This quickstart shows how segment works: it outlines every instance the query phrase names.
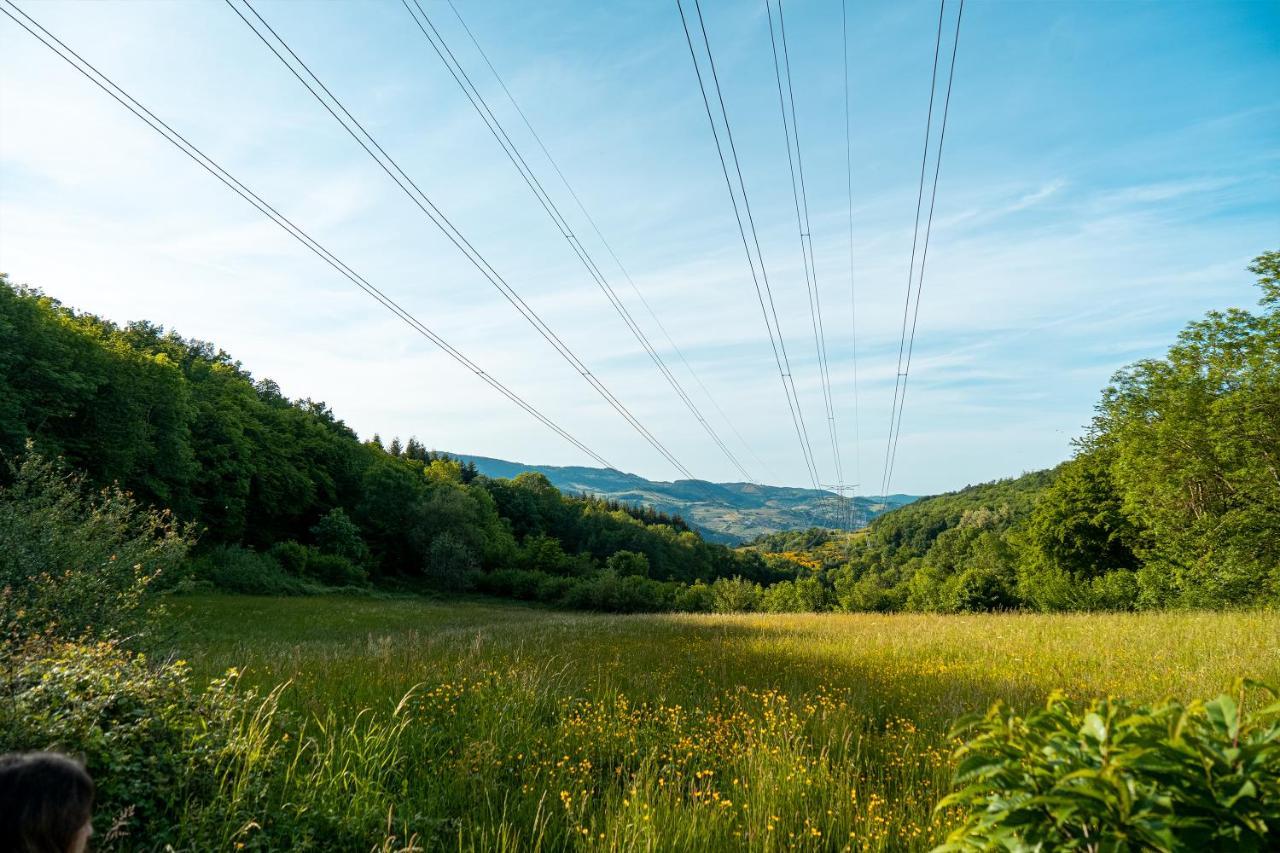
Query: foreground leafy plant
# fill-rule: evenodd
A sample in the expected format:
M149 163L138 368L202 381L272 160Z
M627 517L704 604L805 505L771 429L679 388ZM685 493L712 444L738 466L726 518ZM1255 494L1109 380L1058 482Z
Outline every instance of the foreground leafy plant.
M10 466L8 485L0 485L0 635L20 641L42 634L65 639L118 638L137 634L155 614L153 593L156 581L179 568L194 540L193 531L169 513L142 507L131 495L114 486L93 492L82 475L67 470L60 461L43 457L28 444L26 455Z
M963 822L937 851L1002 850L1075 850L1090 851L1226 849L1255 852L1280 846L1280 705L1275 688L1241 679L1233 696L1221 695L1212 701L1144 707L1109 698L1079 708L1056 692L1043 709L1022 718L999 702L985 715L960 719L951 736L969 738L956 751L955 791L939 803L938 811L958 810ZM1248 701L1269 700L1271 704L1246 714Z

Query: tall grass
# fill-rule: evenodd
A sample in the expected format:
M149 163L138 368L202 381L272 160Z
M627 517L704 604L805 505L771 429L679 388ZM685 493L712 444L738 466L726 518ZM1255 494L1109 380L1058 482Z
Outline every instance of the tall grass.
M775 616L589 616L485 604L339 598L281 599L208 596L175 600L173 646L204 677L238 665L244 682L274 691L245 722L245 760L230 764L216 798L225 801L224 847L428 850L916 850L939 843L950 819L932 811L950 776L947 724L961 713L984 709L997 698L1023 708L1039 702L1055 686L1080 697L1111 693L1142 700L1213 695L1242 673L1276 681L1280 674L1280 616L1270 613L1031 616L815 615Z

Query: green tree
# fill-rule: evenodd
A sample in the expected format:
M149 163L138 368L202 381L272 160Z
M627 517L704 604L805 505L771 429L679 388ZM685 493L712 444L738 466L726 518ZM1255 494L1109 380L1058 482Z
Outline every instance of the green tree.
M620 576L630 576L649 577L649 562L645 554L622 550L609 556L606 561L606 568L616 573Z
M1169 577L1166 583L1144 571L1149 598L1164 592L1181 604L1210 605L1242 603L1280 595L1280 366L1280 252L1268 252L1250 266L1262 291L1260 314L1238 309L1212 313L1185 328L1165 358L1144 360L1117 374L1103 396L1087 447L1107 454L1126 518L1148 532L1137 556Z
M370 553L358 527L341 507L335 507L323 516L311 529L316 545L322 552L346 558L354 564L363 566L369 563Z

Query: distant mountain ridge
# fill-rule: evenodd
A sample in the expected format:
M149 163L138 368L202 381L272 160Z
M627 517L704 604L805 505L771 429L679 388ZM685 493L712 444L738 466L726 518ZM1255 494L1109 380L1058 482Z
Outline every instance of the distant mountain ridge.
M512 478L528 470L543 473L554 486L567 493L588 493L629 503L650 505L662 512L678 514L710 540L735 545L763 534L815 526L838 526L841 522L840 503L833 493L802 488L736 483L714 483L700 480L652 481L634 474L593 467L533 465L474 455L450 453L462 461L474 463L479 472L493 478ZM856 514L864 523L888 510L913 502L917 496L897 494L886 497L853 497Z

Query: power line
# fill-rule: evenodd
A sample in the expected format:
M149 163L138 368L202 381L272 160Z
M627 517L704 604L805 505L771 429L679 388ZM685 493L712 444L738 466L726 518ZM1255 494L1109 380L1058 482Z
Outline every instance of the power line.
M853 379L855 490L861 484L859 395L858 378L857 295L856 291L853 216L852 171L849 85L847 0L841 0L842 20L842 42L846 163L848 214L849 277L850 285L850 325Z
M0 9L8 17L173 145L348 280L485 382L565 440L605 467L614 468L610 463L498 380L487 373L388 296L357 273L199 149L27 14L10 0L0 0L31 24L25 23L6 8Z
M932 182L931 199L919 271L916 278L915 301L906 352L905 365L903 359L903 343L900 341L898 373L895 387L896 420L891 412L890 439L886 449L886 460L881 492L885 496L891 481L901 429L901 423L919 313L919 307L932 223L953 80L964 1L960 0L956 21L942 118L935 161L935 170ZM917 205L915 230L917 236L929 142L929 134L936 84L938 59L940 51L943 18L946 0L941 0L928 116ZM913 237L912 256L903 322L903 340L906 340L906 324L908 308L911 304L911 287L917 240Z
M403 192L533 327L600 395L620 415L656 450L687 479L697 479L612 393L507 282L406 173L281 37L261 16L247 0L240 0L313 82L314 86L239 9L231 0L226 3L360 146L372 158Z
M779 64L777 39L774 30L772 6L769 0L765 0L780 110L784 132L795 212L815 346L818 362L829 436L835 468L838 493L843 501L844 482L835 415L832 399L816 265L813 253L810 221L793 87L781 0L778 0L778 17L787 82L787 99L783 99L782 68ZM791 120L788 125L788 100ZM794 136L794 160L792 145Z
M565 175L558 162L553 156L510 90L453 1L447 0L464 31L552 168L601 243L667 342L706 397L746 451L759 466L771 471L770 466L758 456L730 419L670 334L636 283Z
M757 482L743 466L695 404L615 291L586 248L577 237L561 211L479 91L442 35L418 0L402 0L402 4L426 39L519 173L592 278L675 392L727 458L749 482Z
M820 489L820 482L795 388L777 316L740 166L706 29L698 0L694 0L709 65L716 92L742 199L740 208L712 111L705 83L681 0L676 1L704 105L711 129L749 267L790 411L812 486L816 490ZM745 211L755 250L753 257L742 216ZM764 302L768 293L768 308ZM761 268L757 276L756 264Z

